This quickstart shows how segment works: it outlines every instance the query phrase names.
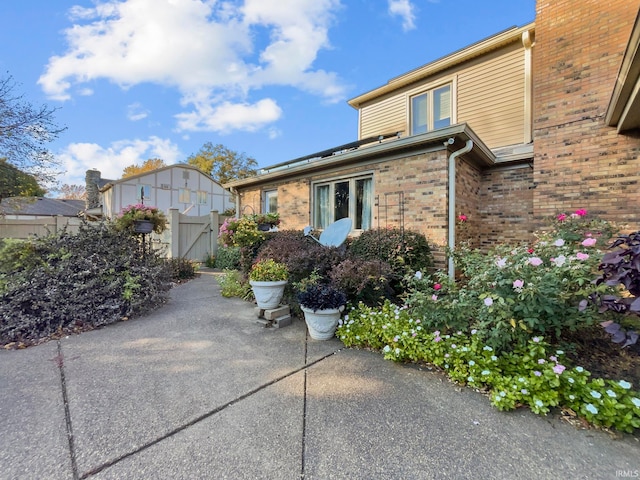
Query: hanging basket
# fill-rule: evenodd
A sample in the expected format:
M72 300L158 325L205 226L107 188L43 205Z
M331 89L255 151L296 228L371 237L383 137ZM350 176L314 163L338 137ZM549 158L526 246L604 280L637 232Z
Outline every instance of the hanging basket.
M133 225L135 233L148 234L152 232L153 230L153 222L152 222L148 220L136 220Z

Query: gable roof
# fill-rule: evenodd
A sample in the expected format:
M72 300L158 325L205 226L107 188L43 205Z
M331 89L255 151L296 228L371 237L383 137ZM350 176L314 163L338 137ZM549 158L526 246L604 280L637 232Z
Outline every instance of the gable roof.
M457 51L391 79L384 85L362 94L348 101L353 108L357 109L364 103L380 96L428 77L447 69L515 42L522 41L523 35L528 32L533 33L535 26L535 21L520 27L515 26L463 48Z
M59 216L74 217L78 216L85 209L85 200L80 200L58 199L42 197L11 197L3 199L0 203L0 212L7 215Z
M188 164L178 163L152 170L147 171L134 175L129 176L116 180L109 180L108 182L101 186L100 191L103 192L115 185L122 183L127 183L133 180L149 175L176 168L192 170L206 177L216 184L221 185L215 179L196 167Z

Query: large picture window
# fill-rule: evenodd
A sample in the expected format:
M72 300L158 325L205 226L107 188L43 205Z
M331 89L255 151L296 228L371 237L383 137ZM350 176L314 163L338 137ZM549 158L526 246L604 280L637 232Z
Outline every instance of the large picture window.
M314 188L314 224L316 228L321 229L325 228L330 224L343 218L352 218L354 230L366 230L371 228L372 220L373 188L372 176L351 178L316 184Z
M452 116L451 85L448 84L411 97L410 102L411 130L411 134L414 135L445 127L450 125Z

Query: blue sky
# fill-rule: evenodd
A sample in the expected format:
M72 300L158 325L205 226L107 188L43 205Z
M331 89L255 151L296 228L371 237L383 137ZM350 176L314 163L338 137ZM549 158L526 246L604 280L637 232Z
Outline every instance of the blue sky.
M510 27L525 24L535 19L535 0L229 0L22 0L1 2L0 11L0 41L4 48L0 58L0 72L11 74L29 103L59 108L55 122L68 128L50 147L65 172L59 176L59 183L83 184L86 169L101 169L104 178L119 178L125 167L151 158L162 158L168 164L183 162L207 142L219 143L256 159L260 168L357 140L357 113L345 101L382 85L394 77Z

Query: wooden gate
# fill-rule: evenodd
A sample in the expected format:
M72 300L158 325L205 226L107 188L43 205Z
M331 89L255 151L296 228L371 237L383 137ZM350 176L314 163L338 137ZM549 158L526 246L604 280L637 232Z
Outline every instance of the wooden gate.
M219 215L217 211L212 211L209 215L201 216L191 216L180 214L177 209L171 209L169 213L169 238L167 238L169 245L168 251L169 257L176 258L187 258L196 261L204 261L208 255L214 255L217 251L217 238L220 225L224 222L225 216Z

